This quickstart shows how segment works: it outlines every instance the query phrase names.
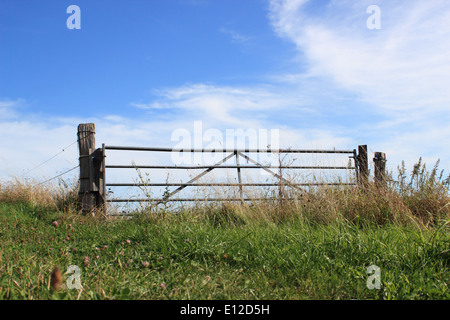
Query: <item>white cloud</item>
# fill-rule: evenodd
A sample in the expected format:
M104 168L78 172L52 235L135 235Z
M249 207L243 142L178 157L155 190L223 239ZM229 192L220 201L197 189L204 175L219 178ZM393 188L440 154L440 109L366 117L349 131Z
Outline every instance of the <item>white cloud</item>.
M304 79L308 77L319 79L325 84L332 84L333 92L349 92L355 95L353 106L361 104L367 119L362 123L355 122L355 127L364 138L376 145L392 152L391 158L415 161L422 155L430 159L450 159L450 150L437 142L448 136L447 128L450 117L450 93L448 86L450 79L450 3L446 1L376 1L381 10L381 30L369 30L366 26L367 15L366 10L374 1L330 1L325 5L309 0L272 0L269 7L270 11L269 18L276 33L296 45L299 58L306 70L300 75L291 74L287 79L291 83L304 83ZM449 161L442 161L449 169Z
M18 114L17 108L18 109L24 105L24 99L10 100L5 99L0 101L0 120L16 118Z
M296 109L297 111L312 112L304 104L301 98L295 93L282 90L278 87L267 85L256 85L252 87L236 86L220 86L209 84L198 83L194 84L188 84L178 87L156 90L157 99L148 103L132 104L137 108L150 110L155 109L175 110L172 119L180 119L202 120L209 126L222 128L231 127L265 127L272 122L269 117L283 111Z
M227 35L231 37L232 41L232 42L239 43L244 43L250 40L251 38L240 33L235 30L229 28L223 27L219 29L220 32Z
M368 144L371 151L385 151L388 156L388 164L398 165L401 160L416 161L422 155L432 163L440 157L445 168L450 168L450 152L442 142L450 139L450 133L448 129L450 93L447 89L450 77L450 4L444 1L412 1L406 2L380 1L382 24L382 30L369 30L364 26L367 18L366 8L372 2L332 1L315 13L308 10L313 1L302 0L290 1L270 1L270 20L275 31L298 47L298 59L306 69L303 73L267 76L266 83L243 86L226 86L202 83L189 84L154 91L156 98L149 102L132 102L132 106L143 111L143 116L137 119L111 114L104 117L90 119L59 117L44 119L27 114L19 107L26 103L22 100L1 100L0 107L0 177L20 175L53 155L76 139L76 128L79 123L96 122L98 144L172 147L175 143L170 137L173 131L182 127L192 132L194 120L203 120L204 129L215 128L223 132L227 129L280 129L281 147L354 149L358 144ZM77 163L77 148L73 146L52 161L32 173L40 181ZM137 163L162 162L160 157L146 158L144 154L133 154L126 158L112 153L108 155L108 163L130 163L132 156ZM344 125L340 124L341 114L350 115L357 114L361 119L351 119ZM146 118L145 112L155 112ZM116 178L125 178L124 173Z
M404 2L382 1L379 5L382 11L383 28L379 30L368 30L365 26L365 21L368 17L365 11L364 2L357 5L350 1L331 2L324 14L309 16L302 10L309 1L272 1L270 17L276 31L282 36L295 43L309 63L309 72L314 75L332 79L338 86L355 91L368 101L387 110L411 110L411 108L434 108L438 110L448 110L446 104L450 99L450 93L447 88L450 78L450 27L448 23L450 15L450 3L443 1L414 1Z
M44 122L32 122L25 120L17 121L0 121L0 135L2 139L0 143L0 177L34 177L39 176L41 180L49 177L63 170L78 165L77 146L72 144L68 149L64 149L76 140L76 129L74 132L71 126L63 124L58 124L54 127L50 127ZM49 159L60 152L60 155L55 160L51 160L45 165L35 168L43 162Z
M17 114L17 119L0 120L0 134L3 138L0 142L0 177L29 177L42 181L78 164L78 154L77 145L72 145L63 152L61 150L76 140L77 124L91 122L96 123L96 136L97 148L103 143L110 145L174 147L178 141L171 141L172 133L178 129L185 129L194 135L194 121L202 121L204 133L209 129L215 129L221 132L225 138L227 129L280 130L280 147L317 148L324 147L348 148L351 140L331 130L316 129L312 131L305 128L298 129L272 118L283 111L289 118L289 111L298 101L295 95L287 96L268 86L251 88L218 86L202 84L193 84L159 91L159 100L149 104L157 104L162 108L177 108L177 112L168 118L149 115L134 119L121 115L110 114L100 118L41 117L25 112ZM158 154L150 157L144 153L121 154L112 151L108 156L107 163L128 164L133 160L139 163L156 163L162 161ZM34 168L57 153L59 156L36 169ZM206 147L210 143L204 139L202 147ZM123 178L126 173L122 172L117 177ZM109 178L114 179L114 175L108 174ZM78 171L73 171L75 177Z

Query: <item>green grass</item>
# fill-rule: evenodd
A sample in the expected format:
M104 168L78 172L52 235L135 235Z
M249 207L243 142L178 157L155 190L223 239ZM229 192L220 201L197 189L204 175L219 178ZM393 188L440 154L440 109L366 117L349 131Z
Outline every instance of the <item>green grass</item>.
M196 215L187 210L176 214L166 214L164 218L144 217L130 220L118 219L113 220L84 216L72 210L63 210L21 201L17 202L0 202L0 299L256 299L450 299L449 283L450 237L448 226L443 219L432 228L388 222L363 225L339 219L325 223L317 222L295 215L278 222L267 219L230 219L235 211L227 211L226 220L222 211L213 211L207 215ZM81 268L81 290L67 288L65 274L62 288L54 292L50 285L50 275L55 265L65 272L70 264ZM377 265L381 271L381 289L367 289L367 267ZM58 221L58 227L52 225L52 221ZM86 256L90 265L84 264Z
M450 221L449 178L437 170L438 162L429 173L420 159L409 175L403 165L399 167L396 181L389 172L387 185L382 186L371 183L364 188L343 187L323 188L300 194L292 194L287 189L285 196L297 199L293 201L271 201L246 205L242 204L202 205L192 208L184 207L177 211L142 207L132 219L84 215L77 210L78 185L61 181L56 185L33 185L16 181L0 184L0 299L224 299L228 300L349 299L449 299ZM66 282L72 275L64 274L61 288L53 290L50 275L56 266L64 273L73 264L80 268L81 289L71 289ZM380 267L380 289L368 289L367 284L373 274L367 274L368 266Z

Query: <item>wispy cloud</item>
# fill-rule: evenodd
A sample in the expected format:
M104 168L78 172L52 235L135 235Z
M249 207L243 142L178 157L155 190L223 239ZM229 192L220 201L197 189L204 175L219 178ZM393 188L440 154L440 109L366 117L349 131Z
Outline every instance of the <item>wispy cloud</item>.
M182 84L154 91L154 98L149 101L130 102L131 106L142 112L142 117L112 114L97 118L55 117L37 117L23 107L28 102L18 99L0 101L0 176L20 174L54 154L76 139L76 128L79 123L95 122L97 127L97 142L115 145L172 146L171 136L174 129L185 128L191 132L194 120L202 120L205 129L216 128L224 132L229 128L280 129L280 146L306 148L352 148L359 144L368 144L371 151L383 151L388 153L388 165L397 165L401 160L416 161L420 155L431 162L441 157L443 166L450 170L450 152L444 142L450 140L450 92L447 87L450 79L450 4L446 1L376 1L382 11L382 30L370 30L366 28L367 8L373 1L329 1L319 8L311 9L317 2L310 0L271 0L269 21L277 34L296 46L298 55L292 64L292 72L267 76L258 83L236 86L205 83ZM77 164L77 149L71 147L51 170L43 168L34 172L37 177L51 176L54 172ZM220 30L233 41L249 41L248 37L232 29ZM112 154L107 161L115 161Z
M305 56L309 64L308 73L333 80L338 86L354 91L370 102L389 111L431 108L437 111L448 110L447 104L450 100L450 92L446 89L450 80L450 26L448 22L450 15L450 3L443 1L415 1L403 2L383 1L379 4L382 10L383 29L379 30L368 30L365 26L365 21L368 17L364 9L371 1L360 1L356 6L353 1L330 2L324 14L309 16L304 6L310 1L285 1L273 0L271 4L271 20L276 32L296 44L301 54Z
M168 106L158 102L144 103L136 103L132 102L131 104L130 102L130 106L140 109L146 110L165 109L169 108Z
M300 82L307 76L319 79L324 83L331 84L334 90L353 93L356 102L360 104L369 120L375 115L380 115L382 119L370 121L366 120L360 128L362 132L369 130L371 140L391 150L404 150L404 154L395 153L398 161L406 154L450 158L450 152L443 147L432 142L449 137L448 122L450 118L450 92L447 87L450 80L450 4L446 1L376 1L381 10L382 30L369 30L366 26L367 14L366 9L374 1L331 1L321 5L309 0L271 0L269 19L278 35L295 44L298 51L299 60L303 63L304 73L298 76L292 73L289 79L290 83ZM312 5L319 5L320 9L313 10ZM432 144L436 148L428 148Z
M25 101L22 99L11 100L7 99L2 99L4 100L0 100L0 120L5 119L9 119L16 118L18 115L18 111L16 110L23 106Z
M279 123L273 119L279 117L280 112L314 113L309 109L303 98L293 91L286 91L277 86L262 84L250 86L223 86L200 83L196 83L154 91L155 99L149 103L133 104L137 108L150 110L155 109L173 110L172 119L187 120L203 120L211 126L220 128L231 127L265 127Z
M227 35L231 37L232 42L237 43L243 43L247 42L252 38L243 34L236 31L236 30L224 27L223 27L219 29L220 32Z
M279 147L324 148L347 148L353 144L352 139L333 129L318 128L312 131L309 127L302 128L279 119L289 119L294 107L301 111L301 102L296 95L283 94L276 86L242 87L220 86L208 84L191 84L178 87L157 90L156 100L142 105L136 103L135 107L143 110L142 116L135 118L126 115L108 114L102 117L88 118L56 116L43 117L37 116L29 109L18 111L14 119L0 119L0 177L16 176L33 177L41 181L78 164L78 153L77 146L73 145L47 164L26 175L28 171L60 151L65 147L76 140L77 125L81 123L94 122L96 126L96 138L98 148L103 143L110 145L155 146L173 147L178 142L171 139L175 130L184 129L194 134L194 121L202 121L203 130L217 129L226 137L226 130L251 129L279 130L280 136ZM133 154L133 158L112 152L108 157L108 163L131 164L132 160L143 163L151 161L139 154ZM163 117L145 113L153 107L171 111L170 117ZM4 103L0 105L8 111L14 108L15 103ZM157 157L150 159L153 163L161 160ZM110 179L115 180L114 173L109 175Z

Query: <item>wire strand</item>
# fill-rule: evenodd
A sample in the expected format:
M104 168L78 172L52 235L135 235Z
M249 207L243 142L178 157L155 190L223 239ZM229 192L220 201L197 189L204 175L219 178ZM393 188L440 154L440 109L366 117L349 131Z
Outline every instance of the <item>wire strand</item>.
M50 158L46 160L40 164L29 170L20 176L23 177L33 171L42 166L53 159L60 155L62 153L66 151L66 149L67 149L73 145L78 142L78 138L77 140L71 143L71 144L64 148L59 152Z
M55 179L72 171L80 167L79 166L78 164L77 166L70 169L60 174L49 179L44 181L37 184L35 185L37 186L51 181Z

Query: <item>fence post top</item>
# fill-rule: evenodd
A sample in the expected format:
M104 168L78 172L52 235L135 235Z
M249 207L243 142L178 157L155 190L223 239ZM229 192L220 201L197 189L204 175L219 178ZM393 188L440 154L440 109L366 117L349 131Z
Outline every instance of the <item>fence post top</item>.
M87 123L85 124L79 124L78 127L78 132L86 132L95 133L95 123Z

